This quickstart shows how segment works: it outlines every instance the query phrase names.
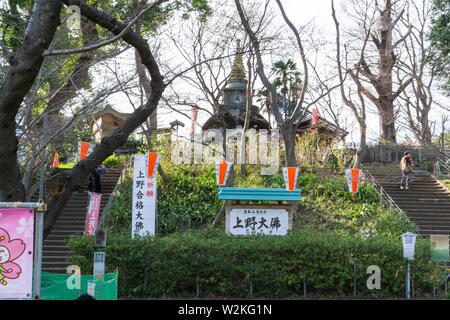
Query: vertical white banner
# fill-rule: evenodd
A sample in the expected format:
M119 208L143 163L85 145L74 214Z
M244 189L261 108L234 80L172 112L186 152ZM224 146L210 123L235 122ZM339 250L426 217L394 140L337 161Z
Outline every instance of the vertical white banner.
M152 178L147 176L146 157L145 155L134 155L134 168L133 187L132 210L132 239L137 235L142 236L155 234L156 224L156 200L157 196L156 175L155 173Z

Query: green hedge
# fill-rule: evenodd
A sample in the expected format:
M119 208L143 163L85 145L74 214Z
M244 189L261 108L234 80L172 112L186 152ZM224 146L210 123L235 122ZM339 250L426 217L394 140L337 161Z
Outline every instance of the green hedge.
M119 297L155 298L160 297L178 297L191 298L196 296L197 284L200 289L200 297L217 298L248 298L251 280L254 298L303 298L303 284L306 279L307 293L308 297L353 297L353 278L356 277L358 297L393 297L404 298L406 261L402 256L402 247L401 240L378 236L363 240L359 237L312 231L295 231L284 237L235 238L226 236L222 230L207 230L172 234L162 237L157 236L132 239L126 234L108 235L108 246L104 249L106 253L107 273L119 268ZM411 266L414 291L416 296L423 296L432 291L432 278L431 253L429 241L417 238L415 259ZM79 237L68 240L69 247L77 254L71 256L70 261L80 266L83 273L92 273L93 241L91 237ZM369 265L378 265L381 270L381 290L369 290L366 286L367 277L366 270ZM357 262L359 272L355 275L353 271L353 261ZM249 272L253 262L253 273Z

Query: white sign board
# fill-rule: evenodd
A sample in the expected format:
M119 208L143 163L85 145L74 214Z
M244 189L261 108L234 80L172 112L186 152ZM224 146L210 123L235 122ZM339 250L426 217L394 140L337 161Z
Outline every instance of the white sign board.
M96 275L105 274L105 252L94 252L94 266L93 275Z
M260 208L233 208L228 212L226 230L228 235L239 236L265 235L282 236L287 234L290 229L290 221L289 212L285 209L271 209L262 207Z
M413 260L414 258L414 253L416 238L416 234L410 233L412 232L408 232L403 234L402 233L403 253L403 257L408 259L409 260Z
M95 297L95 288L96 284L91 282L88 282L87 287L87 294L92 295L90 296Z
M146 157L145 155L134 155L134 173L133 182L132 205L132 235L133 239L137 235L142 236L155 234L156 222L156 200L157 196L156 175L155 173L152 178L147 176Z

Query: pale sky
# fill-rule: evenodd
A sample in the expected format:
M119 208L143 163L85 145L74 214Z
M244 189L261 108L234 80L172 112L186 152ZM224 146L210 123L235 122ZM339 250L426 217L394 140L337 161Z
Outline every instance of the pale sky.
M313 22L317 31L320 36L334 42L335 34L335 27L331 15L331 0L317 0L313 1L307 0L282 0L286 12L288 16L296 26L304 25L309 22ZM168 109L160 111L159 127L168 127L168 123L176 119L185 123L184 134L188 133L190 126L190 120ZM379 135L378 123L379 121L377 114L374 112L367 116L368 134L368 142L376 140ZM125 97L116 95L108 100L111 105L118 110L124 112L132 112L133 110ZM343 24L345 24L345 17L341 10L341 3L350 4L350 0L335 0L335 6L339 20ZM125 70L133 68L134 62L134 54L130 51L130 56L124 59L119 62ZM353 129L349 128L350 133L347 138L348 143L351 141L358 142L359 138L358 127L356 124ZM200 126L210 117L208 113L200 111L198 120ZM430 113L430 120L437 120L440 124L441 109ZM398 132L398 142L403 142L406 130ZM354 119L350 111L346 110L347 119L350 124ZM337 89L335 91L336 97L340 100ZM297 65L301 66L301 61L297 59ZM414 136L409 132L407 132L408 136L412 138ZM278 8L274 7L277 14L279 14ZM444 98L444 101L448 104L448 99ZM227 0L231 5L233 0ZM198 126L196 132L198 133L200 128ZM187 110L185 106L182 110ZM190 114L190 111L185 112ZM437 132L440 132L439 127Z

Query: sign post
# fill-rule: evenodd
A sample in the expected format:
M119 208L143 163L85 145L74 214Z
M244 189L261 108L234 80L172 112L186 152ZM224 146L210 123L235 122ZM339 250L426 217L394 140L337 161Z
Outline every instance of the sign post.
M134 155L133 195L132 202L132 239L137 235L141 236L150 235L154 235L156 230L157 202L157 181L156 177L161 155L154 153L148 153L146 154Z
M96 275L105 274L105 252L94 252L94 258L93 275Z
M416 237L417 235L413 233L409 232L402 234L403 253L403 257L408 259L406 278L406 295L407 299L410 299L410 260L414 260L414 256Z

